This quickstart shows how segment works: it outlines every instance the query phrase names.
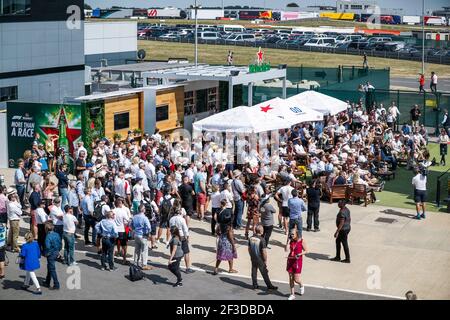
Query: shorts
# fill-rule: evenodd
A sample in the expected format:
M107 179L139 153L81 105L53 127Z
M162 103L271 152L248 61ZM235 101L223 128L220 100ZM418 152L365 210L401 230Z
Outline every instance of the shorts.
M426 202L426 191L424 190L414 190L414 199L415 203L422 203Z
M6 247L4 247L0 249L0 262L5 262L6 252Z
M189 243L187 239L185 239L181 241L181 247L184 254L186 254L190 253L189 247Z
M197 196L197 200L199 205L204 205L206 204L206 200L207 198L205 193L199 193Z
M118 239L117 237L116 243L121 245L122 246L127 246L128 239L127 234L126 232L119 232L118 235Z
M288 218L290 215L290 211L288 207L284 207L283 205L281 212L282 216L286 218Z
M160 228L166 229L169 228L169 221L167 220L162 220L161 222L160 220L159 227Z
M156 236L158 224L156 221L152 221L154 222L150 222L151 228L151 230L150 235L152 236Z

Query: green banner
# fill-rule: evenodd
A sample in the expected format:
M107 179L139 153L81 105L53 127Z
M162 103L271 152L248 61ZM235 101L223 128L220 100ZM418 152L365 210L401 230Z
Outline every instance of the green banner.
M62 147L72 155L74 150L75 144L82 139L82 128L81 105L66 105L35 103L7 102L7 109L8 148L9 166L16 167L16 160L23 157L24 151L32 149L32 145L34 141L41 143L45 146L48 139L53 140L55 150Z

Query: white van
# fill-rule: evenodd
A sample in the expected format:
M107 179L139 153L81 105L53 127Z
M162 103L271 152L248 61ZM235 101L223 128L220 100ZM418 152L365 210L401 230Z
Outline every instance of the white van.
M245 32L245 28L243 26L239 25L219 25L218 28L218 32L233 33L241 33Z
M303 45L306 47L331 47L335 46L336 42L334 38L311 38Z
M228 42L255 42L256 40L256 36L253 34L232 34L225 40Z
M199 32L197 33L198 39L207 40L216 40L220 39L218 32Z

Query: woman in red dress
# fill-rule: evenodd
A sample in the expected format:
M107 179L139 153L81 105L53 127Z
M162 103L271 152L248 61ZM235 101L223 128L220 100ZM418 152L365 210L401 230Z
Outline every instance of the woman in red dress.
M289 240L286 246L285 251L289 251L289 255L287 258L287 271L289 275L289 281L290 285L291 293L288 300L295 300L295 289L294 287L296 282L300 287L300 295L304 295L304 287L301 282L301 278L300 277L302 269L303 255L307 254L307 248L304 239L300 238L298 231L295 227L291 232L289 236Z

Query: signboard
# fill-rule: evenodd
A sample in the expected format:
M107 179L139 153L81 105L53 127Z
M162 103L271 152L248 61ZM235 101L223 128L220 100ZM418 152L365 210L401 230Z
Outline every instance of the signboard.
M17 159L22 158L25 151L31 149L34 141L41 143L45 146L48 140L53 140L55 150L62 147L72 155L76 142L81 141L82 135L81 105L67 105L13 102L7 102L7 122L9 154L9 167L15 167Z
M266 63L264 60L264 53L261 49L261 47L260 46L259 50L256 55L256 60L254 64L250 64L249 67L249 73L255 73L269 71L271 68L270 63Z

